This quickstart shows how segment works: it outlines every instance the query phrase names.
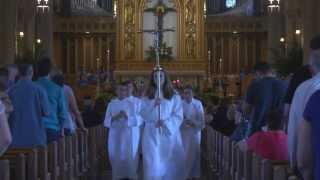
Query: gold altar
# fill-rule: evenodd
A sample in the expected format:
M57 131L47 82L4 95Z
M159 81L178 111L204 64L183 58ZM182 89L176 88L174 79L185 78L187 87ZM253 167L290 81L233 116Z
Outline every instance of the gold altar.
M207 62L205 57L204 24L204 19L203 0L172 0L177 13L176 35L177 41L177 54L174 60L161 60L161 65L172 75L174 79L183 79L192 83L198 84L206 78ZM154 61L146 61L145 58L143 44L143 33L140 32L143 30L143 14L145 9L146 1L144 0L119 0L118 5L119 11L117 19L117 41L115 67L114 75L118 78L125 79L135 76L143 78L150 74L150 72L154 66Z

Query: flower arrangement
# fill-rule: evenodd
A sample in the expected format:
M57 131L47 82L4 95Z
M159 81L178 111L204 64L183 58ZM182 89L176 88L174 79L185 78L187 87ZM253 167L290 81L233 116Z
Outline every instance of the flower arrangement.
M162 43L160 46L160 59L169 60L173 60L172 53L173 55L173 50L172 50L173 48L172 47L168 47L166 43ZM156 59L156 51L155 47L151 46L150 45L148 50L146 50L146 54L147 54L146 60L151 61Z

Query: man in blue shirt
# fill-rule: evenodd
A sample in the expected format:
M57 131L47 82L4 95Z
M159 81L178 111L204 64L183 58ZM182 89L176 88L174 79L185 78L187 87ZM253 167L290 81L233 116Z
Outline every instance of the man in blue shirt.
M272 68L269 64L264 62L261 62L256 65L256 71L260 78L252 83L249 88L246 99L246 104L245 111L247 115L252 113L249 119L251 120L251 134L261 130L266 124L266 120L265 116L269 111L283 109L284 107L284 99L286 92L287 87L285 83L275 78L273 73Z
M21 77L17 84L10 89L9 94L11 100L14 108L9 120L12 137L12 148L17 148L21 147L26 148L30 148L46 144L46 135L45 128L43 122L43 118L49 115L49 104L47 95L43 88L33 82L32 81L33 73L33 69L31 65L21 65L19 68Z
M51 70L52 65L50 59L45 58L41 60L38 64L38 73L39 77L36 83L43 87L47 93L50 105L50 113L49 117L45 117L44 120L45 125L47 134L47 139L48 143L55 141L56 141L62 136L64 136L63 127L64 122L68 117L68 113L67 109L65 96L62 88L49 79L49 74Z

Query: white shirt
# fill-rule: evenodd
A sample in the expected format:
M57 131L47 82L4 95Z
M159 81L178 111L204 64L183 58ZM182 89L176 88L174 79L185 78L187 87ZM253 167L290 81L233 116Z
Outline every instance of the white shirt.
M306 81L301 84L300 85L295 92L290 109L288 127L288 145L289 155L291 167L293 167L297 166L296 154L297 148L297 138L298 132L297 132L299 124L303 118L303 114L305 109L305 107L309 99L316 91L320 89L320 73L319 73L311 79Z

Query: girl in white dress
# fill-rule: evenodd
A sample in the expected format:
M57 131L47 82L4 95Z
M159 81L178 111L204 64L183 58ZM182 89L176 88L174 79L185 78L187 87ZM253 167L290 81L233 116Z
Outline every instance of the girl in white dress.
M161 70L159 71L153 71L151 75L149 86L146 93L146 97L144 99L141 114L145 122L142 144L143 158L144 180L185 180L184 161L184 153L181 136L180 129L183 119L183 111L181 98L174 90L170 80L165 71ZM161 92L157 93L157 74L160 73L160 78ZM160 111L160 118L159 115L159 109Z

